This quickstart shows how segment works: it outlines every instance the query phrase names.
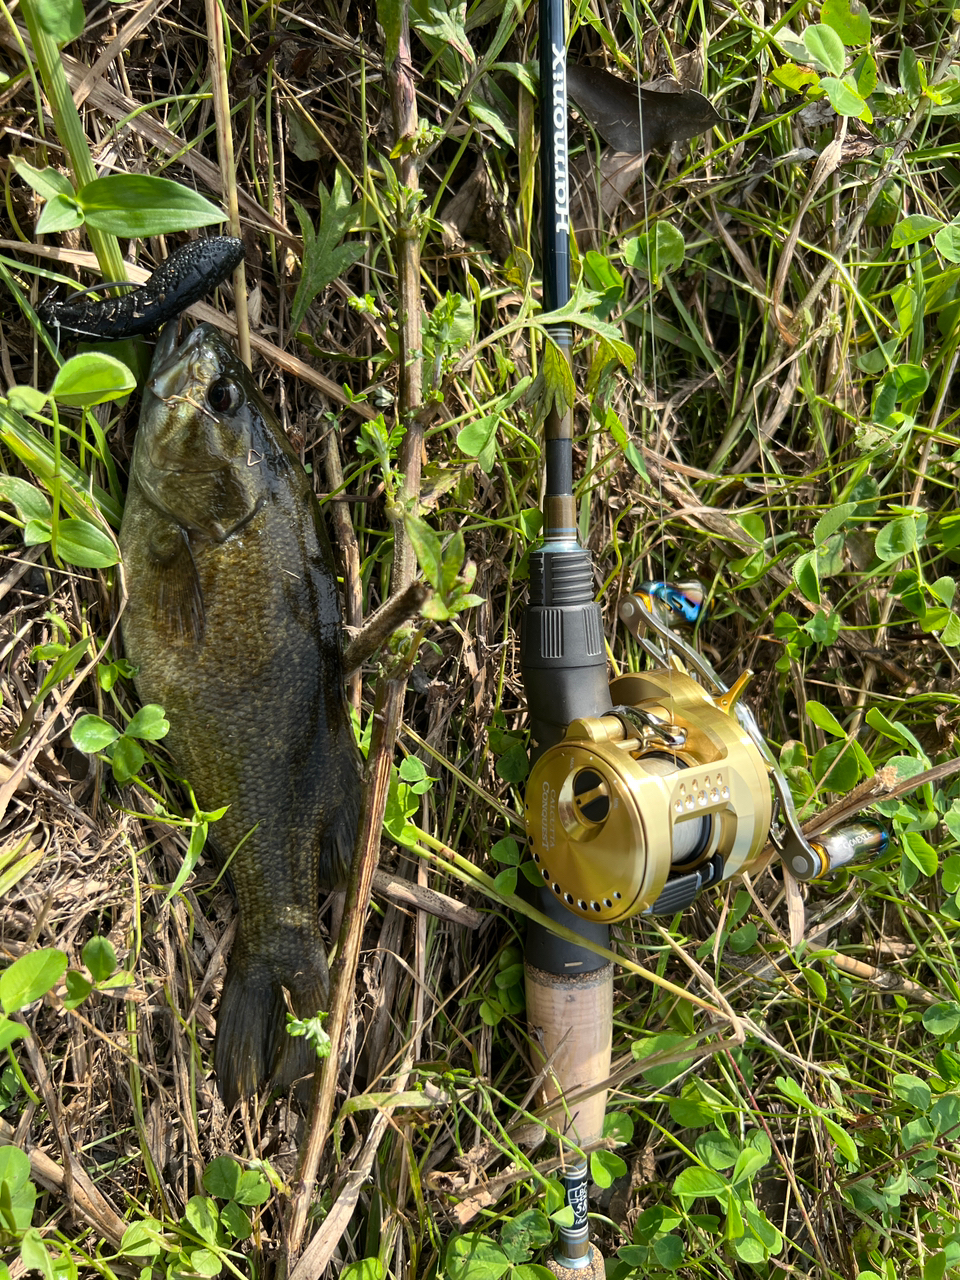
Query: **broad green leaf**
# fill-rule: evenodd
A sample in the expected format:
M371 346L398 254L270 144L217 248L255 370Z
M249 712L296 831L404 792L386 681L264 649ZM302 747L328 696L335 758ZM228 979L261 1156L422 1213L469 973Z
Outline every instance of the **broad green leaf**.
M8 403L14 411L32 416L38 416L43 412L49 400L50 396L31 386L18 384L11 387L7 396Z
M827 988L826 983L822 975L816 970L808 966L801 966L800 970L816 998L821 1002L825 1002L827 995Z
M447 1248L445 1274L449 1280L497 1280L507 1272L511 1264L502 1248L487 1236L477 1234L468 1236L452 1236Z
M875 59L869 51L865 51L857 59L853 66L852 73L857 92L866 100L876 89L878 78L877 68Z
M795 562L792 568L792 575L797 586L807 600L818 605L821 599L817 551L802 553Z
M258 1169L242 1170L239 1187L233 1197L239 1204L251 1206L263 1205L270 1198L271 1188L267 1177Z
M143 751L135 740L122 735L115 744L110 758L114 779L121 785L131 780L139 771L145 761L145 756Z
M924 1028L934 1035L943 1038L951 1039L960 1026L960 1003L953 1001L944 1001L931 1006L924 1011L922 1018Z
M775 83L790 93L803 93L806 89L819 86L819 77L815 70L808 67L801 67L794 63L787 63L782 66L769 71L769 78Z
M900 1073L893 1075L892 1084L894 1093L919 1111L926 1112L930 1106L932 1099L931 1089L928 1083L915 1075Z
M835 737L846 738L846 731L828 708L816 700L807 700L806 709L809 719L818 727Z
M877 533L875 540L875 552L880 560L886 562L897 560L913 552L918 544L918 535L916 518L911 515L904 515L895 518Z
M506 1220L501 1231L500 1240L501 1246L512 1263L523 1263L534 1251L548 1246L553 1236L547 1216L539 1209L527 1209ZM511 1280L515 1280L518 1272L514 1271L511 1275Z
M495 772L502 780L513 785L519 785L527 776L530 768L528 755L522 743L517 743L500 755L496 762Z
M859 0L824 0L820 14L822 22L834 30L845 46L852 47L864 45L869 42L871 31L871 18L865 5Z
M441 589L443 572L442 544L439 536L426 522L412 515L406 515L404 521L409 539L414 549L421 570L428 583L436 590Z
M56 552L65 563L84 568L106 568L118 563L119 555L115 544L104 531L86 520L78 518L71 518L58 522Z
M937 249L946 260L955 263L960 263L960 221L954 221L942 227L937 233L934 240Z
M11 1192L14 1195L29 1184L31 1168L29 1158L25 1152L15 1145L6 1145L0 1148L0 1181L6 1182Z
M731 1183L735 1186L750 1179L769 1162L769 1152L762 1151L755 1147L747 1146L738 1153L731 1175Z
M53 1265L53 1260L43 1241L42 1237L38 1229L34 1227L28 1227L20 1240L20 1255L22 1263L27 1270L39 1271L45 1280L57 1280Z
M25 1027L5 1017L0 1016L0 1052L4 1051L19 1039L26 1037L28 1033ZM8 1148L0 1148L1 1153ZM0 1172L0 1177L4 1176Z
M622 297L624 292L624 284L623 277L613 264L607 255L591 249L584 255L584 270L591 288L601 294L602 300L601 305L605 305Z
M687 1036L667 1031L633 1042L631 1046L634 1059L640 1063L644 1075L654 1087L663 1087L687 1069L693 1063L693 1058L681 1051L690 1044ZM647 1058L662 1055L678 1060L654 1064L648 1066L642 1065Z
M71 969L67 971L65 980L66 990L66 996L63 1003L67 1009L76 1009L90 995L94 988L94 984L79 971Z
M83 212L86 223L98 230L124 237L144 237L175 232L224 222L225 214L199 193L171 180L150 175L114 174L95 179L79 190L76 199Z
M892 231L890 245L891 249L898 249L918 242L943 227L942 219L922 214L913 214L897 223Z
M709 1132L698 1137L695 1144L696 1153L702 1163L711 1169L721 1171L732 1168L736 1161L740 1150L740 1144L727 1133Z
M513 895L516 891L517 886L518 872L516 867L508 867L498 873L494 879L494 887L497 892L506 897Z
M671 223L665 220L658 220L650 230L626 242L623 248L624 260L631 266L647 275L655 289L659 287L666 273L682 264L685 253L685 243L682 233Z
M483 471L489 475L493 470L496 456L495 447L500 415L490 414L471 421L459 430L457 437L457 445L464 454L477 459Z
M818 521L814 530L813 541L818 547L826 543L833 535L839 531L846 522L857 511L859 503L853 502L845 502L837 505L826 512Z
M49 520L51 513L51 507L48 499L36 486L19 477L8 475L0 475L0 502L8 502L14 506L21 521L26 522L32 519L41 520Z
M908 44L901 51L898 66L898 73L901 86L906 94L912 98L918 98L925 91L928 82L925 68L918 58L916 53Z
M49 165L42 170L35 168L19 156L11 156L9 162L19 177L46 201L57 195L71 197L75 194L73 185L68 177Z
M82 0L31 0L40 26L60 46L78 38L84 30L85 18Z
M124 731L127 736L140 739L153 741L161 739L168 733L170 727L162 707L156 704L146 704L137 711L128 724Z
M861 778L860 762L856 753L846 742L834 742L827 745L816 752L811 761L811 773L816 782L822 782L827 789L838 794L845 794L851 790Z
M121 398L136 389L136 379L127 366L112 356L96 352L86 352L68 359L58 372L51 389L51 394L59 403L78 408L87 408Z
M628 1145L632 1139L634 1132L634 1122L627 1112L613 1111L608 1113L604 1116L603 1127L603 1137L607 1139L614 1139L619 1145Z
M843 1126L824 1115L823 1123L841 1155L851 1164L858 1166L860 1162L859 1150L854 1139Z
M929 384L930 376L926 369L919 365L908 363L904 363L897 366L892 372L897 391L897 403L919 398L925 391Z
M811 1101L798 1083L791 1078L778 1076L774 1082L777 1089L786 1097L796 1104L816 1115L822 1114L822 1108Z
M652 1246L654 1254L659 1264L668 1270L673 1271L677 1270L683 1261L686 1254L685 1241L678 1235L672 1232L655 1238Z
M201 1239L214 1244L217 1238L218 1220L218 1211L213 1200L205 1196L194 1195L188 1201L184 1216L186 1220Z
M880 733L903 746L913 747L922 761L926 762L927 758L919 741L912 731L906 726L892 721L877 707L872 707L867 712L865 718L868 725ZM912 772L906 776L913 776ZM920 771L916 768L913 772Z
M384 1280L384 1268L382 1263L378 1258L372 1257L363 1259L348 1265L340 1273L339 1280ZM382 11L383 7L381 3L378 7L378 12Z
M124 1232L119 1249L121 1255L142 1258L157 1257L168 1248L164 1237L162 1224L154 1218L142 1218L132 1223Z
M15 1012L41 998L57 985L67 968L67 955L57 948L42 948L25 954L0 973L0 1005L7 1014Z
M856 83L852 75L846 75L842 79L830 76L822 76L820 84L825 91L832 106L838 115L862 119L868 124L872 122L873 116L868 105L858 91Z
M673 1183L673 1194L683 1201L690 1201L705 1197L723 1198L729 1185L726 1179L712 1169L696 1166L691 1166L681 1171Z
M899 839L904 856L926 876L932 876L936 874L938 867L938 859L936 851L924 838L918 831L905 831Z
M838 614L829 614L823 609L819 609L803 626L802 630L817 643L823 645L833 644L836 640L841 629L841 620Z
M101 982L107 979L116 971L118 963L115 950L108 937L97 936L88 940L82 951L82 960L90 972L95 982Z
M957 585L955 577L944 575L928 586L931 594L947 606L951 605L955 597Z
M249 1238L252 1232L252 1223L245 1211L236 1203L231 1201L224 1205L220 1211L220 1223L224 1231L235 1240L243 1240Z
M35 225L35 233L40 234L50 234L75 229L83 224L84 219L82 210L75 196L58 193L50 198L44 206Z
M737 954L744 954L757 944L759 933L757 926L754 922L748 921L729 935L728 945Z
M78 717L71 730L71 739L74 746L83 753L92 754L103 750L120 737L120 731L97 715L88 714Z
M602 423L635 471L646 481L651 482L642 454L629 435L626 427L620 417L612 407L606 406L603 412Z
M497 861L505 865L516 866L520 864L522 857L518 844L512 837L506 837L495 843L490 850L491 856Z
M846 62L846 53L843 42L835 30L823 24L814 24L803 31L803 40L811 60L818 69L837 77L842 76Z
M612 1186L615 1180L625 1175L628 1167L621 1157L612 1152L603 1150L598 1150L591 1153L590 1160L590 1173L593 1180L597 1185L604 1189Z

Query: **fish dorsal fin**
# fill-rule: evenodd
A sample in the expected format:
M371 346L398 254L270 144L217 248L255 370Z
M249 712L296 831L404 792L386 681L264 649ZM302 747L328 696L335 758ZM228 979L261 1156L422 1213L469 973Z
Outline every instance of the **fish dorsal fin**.
M204 634L204 604L198 573L186 531L174 523L164 523L151 534L149 545L149 553L154 563L156 575L156 589L152 604L155 619L159 632L172 642L181 645L200 645Z

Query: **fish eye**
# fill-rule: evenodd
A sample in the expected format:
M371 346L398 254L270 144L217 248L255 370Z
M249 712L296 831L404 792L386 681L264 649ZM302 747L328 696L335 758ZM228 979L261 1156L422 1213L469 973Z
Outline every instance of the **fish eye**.
M240 405L242 398L241 390L236 382L225 377L214 381L207 392L207 401L211 409L217 413L227 413L233 411Z

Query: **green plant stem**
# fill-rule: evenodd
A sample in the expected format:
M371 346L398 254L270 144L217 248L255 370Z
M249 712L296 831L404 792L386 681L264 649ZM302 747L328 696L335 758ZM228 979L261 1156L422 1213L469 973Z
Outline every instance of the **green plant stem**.
M239 239L241 235L237 182L223 24L224 19L218 0L206 0L206 20L211 52L210 71L217 128L217 138L222 184L227 207L230 233ZM234 301L238 333L238 349L241 361L249 368L251 364L251 350L244 263L242 259L234 274Z
M68 154L78 190L97 177L80 117L69 87L59 48L41 24L34 0L23 0L21 8L31 39L41 79L50 107L58 138ZM88 237L106 280L117 281L126 279L126 269L116 236L87 226Z
M388 75L396 142L401 151L396 163L400 192L397 214L396 246L400 325L399 412L406 429L398 464L403 476L399 497L400 510L394 524L394 559L391 586L395 594L413 581L417 568L415 552L404 528L402 514L407 511L416 515L420 492L424 426L418 415L422 399L423 372L420 279L420 239L418 205L420 190L418 161L413 146L418 130L416 92L410 43L408 6L404 3L398 55Z

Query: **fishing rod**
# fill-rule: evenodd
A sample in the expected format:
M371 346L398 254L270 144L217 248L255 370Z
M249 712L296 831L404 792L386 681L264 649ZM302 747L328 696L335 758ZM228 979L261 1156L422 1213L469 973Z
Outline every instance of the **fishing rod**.
M594 597L592 556L579 542L573 486L573 407L553 400L544 425L543 540L531 555L529 600L521 624L521 670L528 706L532 745L524 821L540 880L533 903L547 918L608 950L610 925L639 913L672 915L690 905L703 888L763 867L776 852L798 880L817 880L850 861L882 852L888 842L884 830L871 822L851 823L809 842L800 828L789 787L743 696L752 673L744 672L730 688L669 623L670 611L694 617L700 601L680 587L648 583L620 601L618 613L654 666L608 683L601 609ZM565 1199L571 1221L561 1229L551 1268L559 1277L604 1277L603 1257L588 1237L588 1163L581 1153L601 1140L612 1046L613 966L586 946L578 946L537 923L529 924L525 950L526 1003L532 1045L541 1059L550 1125L563 1135ZM570 239L565 0L539 0L543 305L547 313L562 309L570 299ZM572 371L573 329L567 324L550 326L548 336Z

